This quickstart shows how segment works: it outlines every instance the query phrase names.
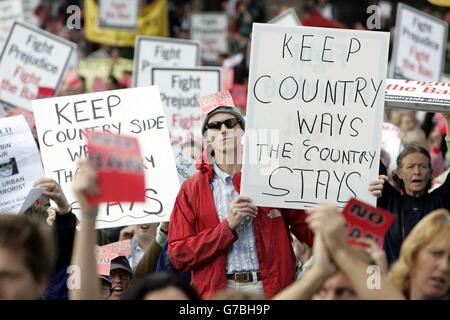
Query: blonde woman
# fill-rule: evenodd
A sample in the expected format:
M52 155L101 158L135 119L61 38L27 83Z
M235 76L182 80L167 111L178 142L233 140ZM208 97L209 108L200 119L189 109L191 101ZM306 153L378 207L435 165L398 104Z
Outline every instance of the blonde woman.
M394 285L399 289L411 300L438 299L447 299L447 294L449 286L449 262L450 240L449 236L450 228L449 212L444 209L438 209L433 211L419 222L414 228L405 240L401 248L400 257L398 261L393 265L390 273L390 277Z

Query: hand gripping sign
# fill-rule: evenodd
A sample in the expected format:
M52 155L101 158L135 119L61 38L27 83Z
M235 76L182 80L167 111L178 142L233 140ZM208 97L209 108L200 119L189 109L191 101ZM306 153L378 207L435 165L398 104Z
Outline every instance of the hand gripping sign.
M343 211L344 217L347 222L348 234L347 240L349 244L358 244L358 239L365 238L370 238L381 244L385 234L395 219L395 216L391 213L382 209L373 207L363 202L353 198L347 204Z

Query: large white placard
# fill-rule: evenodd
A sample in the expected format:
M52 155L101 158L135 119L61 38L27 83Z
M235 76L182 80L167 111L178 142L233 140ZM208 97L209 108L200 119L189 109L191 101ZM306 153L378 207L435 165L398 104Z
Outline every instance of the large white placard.
M302 27L288 27L266 24L253 24L250 73L247 106L247 118L241 193L251 197L256 205L286 208L308 208L326 199L342 208L352 196L374 205L376 200L368 190L368 184L378 176L384 100L384 91L388 57L389 33Z
M139 0L99 0L99 13L100 27L110 28L127 29L136 29L138 17L139 4Z
M390 71L390 77L398 79L403 79L427 81L440 81L445 64L445 58L447 42L448 24L444 21L436 18L421 11L399 2L397 10L396 25Z
M202 141L201 124L201 120L202 112L197 101L197 96L207 95L221 91L221 69L212 67L180 68L154 67L151 72L152 85L158 85L161 93L161 100L164 108L172 142L179 144L194 139L201 145Z
M101 205L97 219L97 228L104 228L145 223L150 223L169 220L175 198L179 189L179 183L165 118L161 103L159 90L156 86L152 86L53 98L36 100L32 102L41 150L42 158L46 175L53 178L60 183L63 190L76 212L78 207L71 186L79 158L85 156L86 145L82 129L105 131L135 136L139 141L145 169L146 187L146 203L109 203Z
M19 116L0 118L0 213L6 213L15 214L19 212L23 204L35 181L43 176L43 170L38 149L29 127L23 116Z
M151 85L151 67L154 66L181 67L193 67L200 64L200 46L198 42L189 40L179 39L172 39L157 37L138 36L136 39L134 62L133 81L135 87Z
M289 8L289 9L285 11L279 15L268 21L268 23L280 25L285 26L297 26L301 25L301 22L293 8Z
M228 16L224 13L193 13L191 16L190 35L191 39L199 41L201 45L201 57L206 61L217 61L220 54L228 52Z
M0 51L1 51L9 33L12 26L15 21L23 21L23 15L22 0L5 0L0 2Z
M13 26L4 47L0 57L0 101L14 106L18 106L26 109L31 110L31 101L37 97L39 87L50 88L57 92L67 66L73 53L76 49L76 45L64 39L45 31L17 21Z

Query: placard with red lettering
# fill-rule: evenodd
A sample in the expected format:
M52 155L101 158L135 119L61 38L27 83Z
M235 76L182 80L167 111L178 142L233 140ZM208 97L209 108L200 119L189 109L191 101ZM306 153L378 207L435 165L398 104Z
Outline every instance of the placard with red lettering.
M395 32L390 69L390 77L397 79L404 79L426 81L440 81L445 67L447 44L448 25L446 21L439 19L420 10L414 8L403 3L398 3L397 11Z
M105 133L99 132L85 131L90 162L97 173L99 192L97 196L88 198L89 202L93 204L97 204L110 201L125 202L145 202L145 179L141 154L138 140L134 137L121 136L106 132Z
M109 276L110 272L111 261L117 257L122 256L127 256L131 255L131 240L126 240L120 241L101 246L97 246L95 251L97 267L97 274Z
M201 109L204 114L206 114L222 106L235 107L235 105L231 94L227 89L226 91L218 92L205 96L201 96L197 97L197 99L200 105Z
M190 23L190 38L193 40L199 41L201 46L201 56L203 60L210 62L217 62L220 55L228 52L228 17L226 13L218 12L196 12L191 14Z
M370 238L379 243L383 240L385 234L395 219L395 216L391 213L380 208L377 208L356 199L351 199L347 204L343 210L343 214L347 223L348 235L347 239L349 243L354 244L358 243L357 239L364 238Z
M168 122L172 143L179 144L193 139L202 144L201 120L202 112L198 103L197 97L210 94L221 90L221 68L207 67L182 68L172 67L154 67L151 71L152 84L158 85L161 93L161 99Z
M24 108L31 111L31 100L38 98L39 92L39 88L48 88L57 93L72 54L76 51L76 45L62 38L41 29L36 28L24 23L16 22L13 26L4 47L0 57L0 101L7 104Z
M418 81L412 80L386 79L386 93L385 97L386 103L386 107L419 110L430 112L437 112L450 113L450 83L439 81Z
M100 27L110 28L125 29L136 29L137 25L139 6L139 0L99 0L99 13Z

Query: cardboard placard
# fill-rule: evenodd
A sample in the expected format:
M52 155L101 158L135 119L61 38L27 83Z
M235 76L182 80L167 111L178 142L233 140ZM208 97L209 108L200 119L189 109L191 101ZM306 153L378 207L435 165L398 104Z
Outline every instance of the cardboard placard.
M88 199L90 203L97 204L105 202L145 202L145 179L141 153L138 140L134 137L119 136L115 134L89 131L85 132L90 161L97 173L98 184L100 193L96 196Z
M14 116L0 119L0 213L7 213L14 214L19 212L35 181L44 176L39 153L36 143L26 122L23 116Z
M79 207L72 190L71 183L76 172L78 159L86 157L87 148L83 132L86 130L111 133L136 137L139 141L143 158L146 185L145 194L146 203L110 202L100 205L97 217L97 228L107 228L128 225L159 222L169 220L174 202L179 189L179 184L167 127L158 87L152 86L52 98L32 101L44 168L47 176L53 178L58 181L69 202L72 206L74 213L79 214Z
M199 41L201 46L201 56L203 60L211 62L217 61L220 54L228 52L228 18L225 13L217 12L210 12L206 13L192 13L190 23L190 38L193 40Z
M301 22L293 8L289 8L289 9L280 14L269 21L267 23L274 24L285 26L300 26Z
M378 243L381 243L388 229L395 219L395 216L391 213L383 209L374 207L356 199L353 199L348 202L343 211L343 214L347 223L348 237L347 241L351 244L357 244L359 238L369 238L374 240Z
M450 83L443 82L425 81L402 80L392 79L386 79L386 93L385 97L386 103L386 107L420 110L430 112L437 112L450 113Z
M150 85L152 83L151 78L151 67L161 66L172 67L193 67L200 64L200 46L198 42L189 40L179 39L173 39L157 37L150 37L138 36L136 40L134 61L133 82L135 87Z
M95 252L96 259L97 265L97 274L101 275L110 276L111 261L117 257L122 256L127 256L131 255L131 240L129 239L127 240L120 241L101 246L97 246Z
M201 96L197 97L200 107L203 113L206 114L222 106L233 107L235 106L231 93L227 89L226 91L218 92L210 94L205 96Z
M342 208L351 198L355 197L375 205L376 199L368 190L368 186L378 175L381 139L381 124L383 119L385 78L387 67L389 40L389 33L307 27L290 27L254 23L253 27L247 107L241 194L250 197L257 206L304 209L313 206L322 201L328 201Z
M444 69L445 63L447 41L448 25L446 22L403 3L399 3L397 8L396 25L390 71L390 77L397 79L405 79L427 81L440 81Z
M100 27L107 28L126 29L130 29L135 30L137 26L138 13L139 7L139 0L99 0L99 13Z
M57 92L62 80L71 56L76 49L76 45L64 39L45 31L20 22L15 22L8 37L0 57L0 101L13 106L18 106L31 111L31 100L38 98L38 88L43 87L52 88L54 92Z
M158 85L161 93L161 99L167 119L172 142L179 144L193 139L201 143L202 139L201 124L201 120L202 112L197 101L197 97L220 91L221 87L221 69L209 67L181 68L163 67L154 67L151 71L152 85Z

